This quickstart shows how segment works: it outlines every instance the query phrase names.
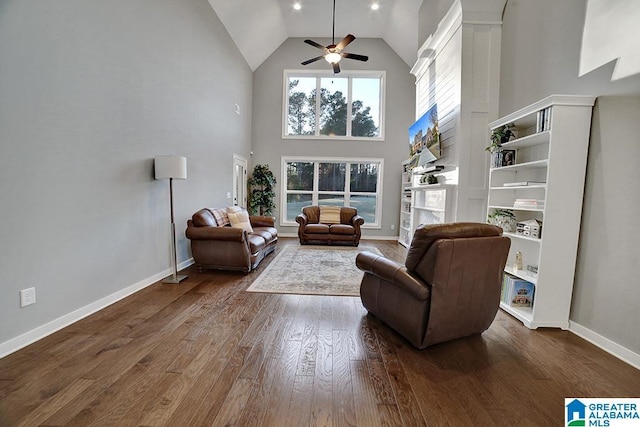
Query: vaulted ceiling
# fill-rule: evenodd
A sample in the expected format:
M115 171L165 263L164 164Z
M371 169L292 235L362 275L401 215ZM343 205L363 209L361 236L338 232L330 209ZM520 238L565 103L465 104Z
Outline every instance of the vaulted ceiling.
M301 7L299 11L292 8L296 0L208 0L253 71L257 68L289 37L318 38L332 38L332 16L333 0L297 0ZM336 13L335 36L337 42L350 32L358 38L382 38L410 67L415 63L418 45L418 13L422 0L336 0ZM373 2L379 5L378 10L371 10Z

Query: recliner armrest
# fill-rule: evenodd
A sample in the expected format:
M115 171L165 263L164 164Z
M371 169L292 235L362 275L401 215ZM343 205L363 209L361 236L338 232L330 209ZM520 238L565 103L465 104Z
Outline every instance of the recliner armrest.
M430 290L428 286L408 273L405 266L394 261L367 251L358 254L356 258L356 265L360 270L384 280L405 291L418 300L426 300L430 294Z

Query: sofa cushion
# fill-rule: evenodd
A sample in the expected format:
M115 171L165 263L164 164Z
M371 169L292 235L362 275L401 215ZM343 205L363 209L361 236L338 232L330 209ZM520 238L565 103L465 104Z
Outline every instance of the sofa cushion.
M315 234L329 234L329 229L330 229L329 225L325 224L309 224L305 227L305 231L306 233Z
M329 229L331 234L348 235L354 235L355 233L355 229L353 226L345 224L332 224Z
M267 243L269 243L273 241L276 236L277 238L277 232L274 228L268 227L254 227L253 232L252 234L257 235L258 235L264 238Z
M193 224L197 227L216 227L217 225L216 221L211 211L207 208L203 208L192 215L192 220Z
M228 217L231 224L231 227L236 228L240 228L245 230L248 232L253 232L253 229L249 220L249 217L247 213L242 211L240 212L232 213L228 213Z
M230 224L226 209L210 209L211 212L214 217L216 222L218 226L225 226Z
M340 215L341 207L337 206L320 206L320 217L319 222L325 224L340 224Z
M248 239L251 255L255 254L265 249L266 244L265 240L262 236L254 234L250 234L248 235Z

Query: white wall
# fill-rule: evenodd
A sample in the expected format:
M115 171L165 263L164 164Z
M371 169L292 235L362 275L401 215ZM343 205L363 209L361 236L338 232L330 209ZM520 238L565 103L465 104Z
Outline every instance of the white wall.
M252 85L252 73L206 0L169 0L158 2L135 0L108 2L95 0L71 1L6 0L0 3L0 246L0 345L51 322L133 285L143 283L169 268L169 215L168 182L153 180L153 156L160 154L176 154L188 157L188 180L174 182L179 263L191 258L184 232L186 221L199 207L227 205L226 192L232 189L232 153L248 156L250 148ZM19 290L35 286L37 304L19 308ZM236 116L232 104L239 103L244 114Z
M637 331L640 294L635 268L638 264L639 243L637 228L637 214L640 210L640 195L636 185L639 180L640 148L638 144L640 109L640 74L612 82L613 63L580 77L578 73L586 0L567 0L560 2L553 0L509 0L504 15L502 45L500 115L509 113L553 93L588 94L599 96L594 111L584 201L582 226L570 320L579 326L636 353L640 353L640 336ZM637 33L637 28L625 28L630 37Z
M280 207L281 156L350 157L384 158L382 229L363 229L363 236L397 236L400 204L400 194L401 162L409 156L408 129L414 120L415 79L409 73L409 67L382 39L356 39L349 47L350 52L366 55L370 58L368 62L345 60L340 65L345 70L386 70L386 108L385 141L367 141L282 139L283 69L329 69L326 61L319 61L306 67L301 66L300 62L316 55L318 51L306 44L299 37L286 40L254 73L253 132L253 148L252 165L266 162L277 177L276 205ZM279 227L279 232L297 235L297 227ZM330 40L317 39L317 43L328 44ZM276 216L279 221L281 213L278 208Z

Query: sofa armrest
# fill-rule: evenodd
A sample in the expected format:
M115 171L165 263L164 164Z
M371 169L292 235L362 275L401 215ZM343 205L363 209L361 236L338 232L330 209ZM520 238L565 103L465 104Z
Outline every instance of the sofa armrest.
M275 227L275 217L268 216L254 215L250 215L249 218L250 222L253 227Z
M231 241L243 242L247 241L247 233L244 229L225 226L221 227L197 227L189 224L185 233L187 238L191 240L208 240Z
M430 294L430 289L422 282L409 274L404 266L394 261L378 255L366 251L358 254L356 258L356 267L368 274L373 275L405 291L418 300L426 300Z
M302 226L306 226L308 223L308 217L303 213L299 214L298 214L296 218L296 222Z
M354 227L355 229L359 231L361 225L363 225L365 221L364 218L356 214L357 215L354 215L351 221L351 223Z

